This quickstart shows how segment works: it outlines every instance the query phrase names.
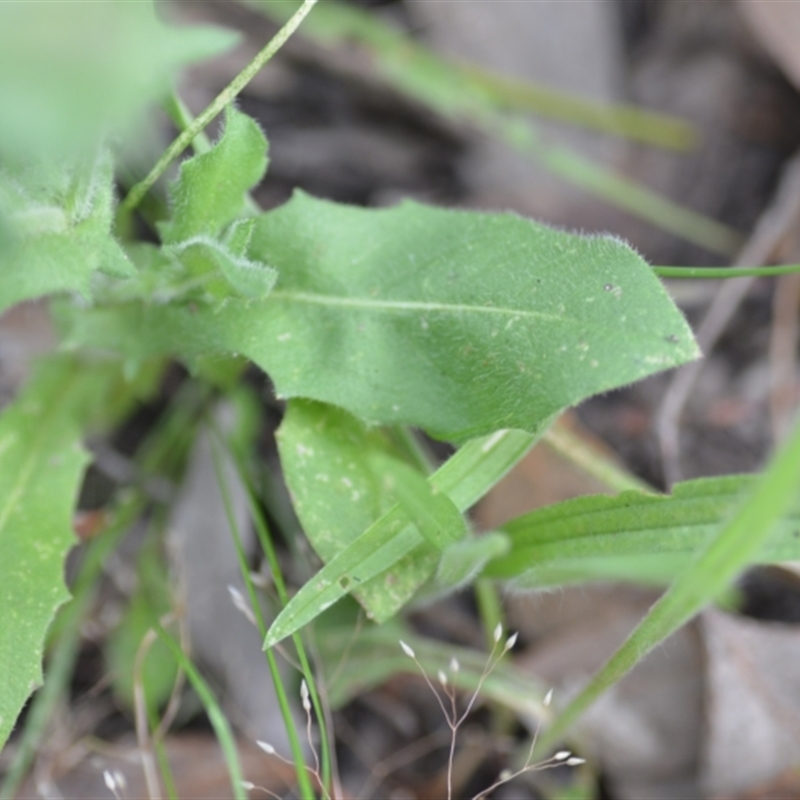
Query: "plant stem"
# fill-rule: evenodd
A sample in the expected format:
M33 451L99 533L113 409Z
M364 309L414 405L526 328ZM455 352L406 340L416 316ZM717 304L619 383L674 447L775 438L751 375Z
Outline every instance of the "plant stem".
M236 551L242 577L247 589L250 605L262 640L266 635L267 627L251 575L239 528L237 522L220 452L214 441L212 449L215 470L229 526ZM316 796L309 778L304 756L291 707L277 661L272 651L266 651L266 659L275 690L276 696L291 748L298 784L302 798L312 798ZM231 447L229 450L233 469L239 470L239 465ZM249 495L249 486L244 489ZM244 480L243 472L239 476Z
M553 450L611 489L618 491L633 491L653 493L655 489L600 452L566 427L557 423L545 433L544 440Z
M314 6L318 0L304 0L303 4L272 39L209 105L172 143L166 150L148 175L133 187L120 205L122 211L133 211L169 165L228 104L233 101L258 72L278 51L295 31Z
M712 267L708 268L694 267L656 266L652 268L654 273L663 278L717 279L747 277L767 277L798 273L800 269L800 264L766 267Z

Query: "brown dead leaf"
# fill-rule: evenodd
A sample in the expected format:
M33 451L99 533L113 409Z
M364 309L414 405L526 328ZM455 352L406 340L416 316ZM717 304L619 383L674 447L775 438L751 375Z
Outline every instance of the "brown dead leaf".
M800 627L783 623L763 622L709 610L702 616L701 625L706 652L706 739L702 783L710 797L742 796L762 785L777 781L800 763Z
M699 758L702 742L703 650L696 626L691 625L679 630L609 691L584 715L574 732L584 755L601 765L614 797L620 800L640 800L644 798L697 799ZM556 688L556 704L577 691L609 658L651 606L658 593L629 586L594 586L568 589L543 595L513 598L511 614L514 626L538 635L538 640L516 663Z

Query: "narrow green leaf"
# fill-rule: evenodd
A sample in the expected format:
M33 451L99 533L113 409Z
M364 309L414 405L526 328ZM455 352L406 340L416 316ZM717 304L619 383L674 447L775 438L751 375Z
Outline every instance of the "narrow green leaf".
M387 613L380 617L373 615L376 621L383 622L399 609L418 586L399 586L395 568L401 576L407 576L401 560L405 558L420 558L430 551L430 547L412 525L408 523L399 505L395 505L334 558L301 589L273 622L265 642L265 648L273 646L311 621L345 595L358 590L369 580L381 581L385 595L391 602L386 604ZM500 431L490 436L467 443L428 479L433 488L447 494L459 511L465 511L502 478L527 452L544 430L544 425L536 434L513 431ZM438 558L432 553L428 574L433 574Z
M210 151L193 157L183 162L177 180L170 189L172 216L170 222L159 226L164 244L174 244L200 236L215 237L242 213L248 191L260 181L267 169L267 141L258 124L250 117L229 106L226 110L224 130L219 140Z
M186 675L194 690L197 694L207 714L221 748L224 760L229 773L232 795L235 800L247 800L248 793L244 786L243 773L235 738L227 718L208 684L195 666L179 645L161 626L156 623L155 630L160 640L169 650Z
M644 261L623 243L610 237L583 237L558 231L510 214L485 214L432 208L409 202L390 209L372 210L342 206L297 193L289 203L257 218L248 256L277 268L280 278L268 298L258 301L229 301L222 309L168 308L137 305L75 316L72 340L86 345L94 341L137 355L168 351L190 356L219 350L247 355L269 373L281 397L307 397L336 405L369 422L416 425L437 437L459 441L502 428L533 430L558 411L589 396L697 358L698 350L688 326Z
M741 506L731 518L719 524L710 539L692 563L677 579L609 661L568 705L547 732L540 744L543 749L553 744L601 694L627 672L651 650L722 592L743 568L755 558L778 522L796 502L800 485L800 419L790 437L775 455L767 469L755 479Z
M278 433L278 442L284 476L305 532L316 552L327 563L337 556L398 502L401 508L398 519L414 526L416 547L395 562L388 561L385 566L391 568L391 580L369 580L360 562L337 578L339 587L350 586L358 600L373 618L384 619L396 612L432 574L438 559L438 551L464 536L466 529L464 519L447 495L437 490L417 471L403 460L404 455L386 432L367 427L342 410L310 401L295 400L290 402ZM367 553L367 547L362 547L355 557Z
M360 534L395 506L397 499L387 476L387 464L394 473L403 456L386 433L378 429L370 429L347 413L334 407L298 399L290 402L277 435L283 473L305 533L317 553L324 562L330 562L356 540ZM370 554L368 545L358 551L350 569L335 579L339 587L352 589L363 606L379 618L391 615L397 607L407 601L419 585L428 578L435 562L431 548L417 558L408 555L395 565L390 592L381 582L369 582L358 560ZM398 523L410 521L398 514Z
M753 484L752 476L729 476L722 478L699 479L676 485L670 497L628 491L613 497L604 495L583 497L539 509L509 522L503 528L510 545L506 554L489 562L484 574L488 577L514 581L515 585L536 588L596 580L620 580L669 582L685 569L714 535L723 521L729 518ZM757 554L758 560L766 563L800 558L800 505L796 504L777 523L774 530Z
M109 402L109 390L119 379L116 367L83 365L72 358L54 358L42 364L31 383L0 417L0 615L3 621L0 627L0 748L4 744L27 697L42 681L41 662L45 635L57 608L69 597L62 577L65 554L76 540L72 530L72 515L87 456L80 444L83 428L94 412Z
M398 460L375 454L370 457L374 469L382 475L390 494L396 498L403 512L426 541L437 551L442 551L465 536L467 531L464 518L448 496L426 480L419 472Z

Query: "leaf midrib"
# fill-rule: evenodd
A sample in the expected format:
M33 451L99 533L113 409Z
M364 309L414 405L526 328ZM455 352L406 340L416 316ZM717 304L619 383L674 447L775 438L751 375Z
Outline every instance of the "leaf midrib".
M414 312L473 313L506 316L514 318L531 318L563 322L574 322L575 320L566 316L539 311L491 306L483 306L460 304L449 304L432 302L405 300L383 300L320 294L287 290L273 289L268 298L282 299L292 302L326 306L364 309L369 311Z

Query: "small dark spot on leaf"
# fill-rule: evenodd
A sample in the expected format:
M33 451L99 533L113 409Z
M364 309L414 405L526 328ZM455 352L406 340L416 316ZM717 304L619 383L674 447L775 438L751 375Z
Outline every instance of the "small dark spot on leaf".
M350 580L348 577L344 576L344 577L340 578L339 583L340 587L344 590L347 590L350 584Z
M604 285L604 290L608 292L610 292L614 290L614 285L610 283Z
M665 340L669 343L676 344L680 341L678 336L674 334L670 334L670 335L665 336Z

